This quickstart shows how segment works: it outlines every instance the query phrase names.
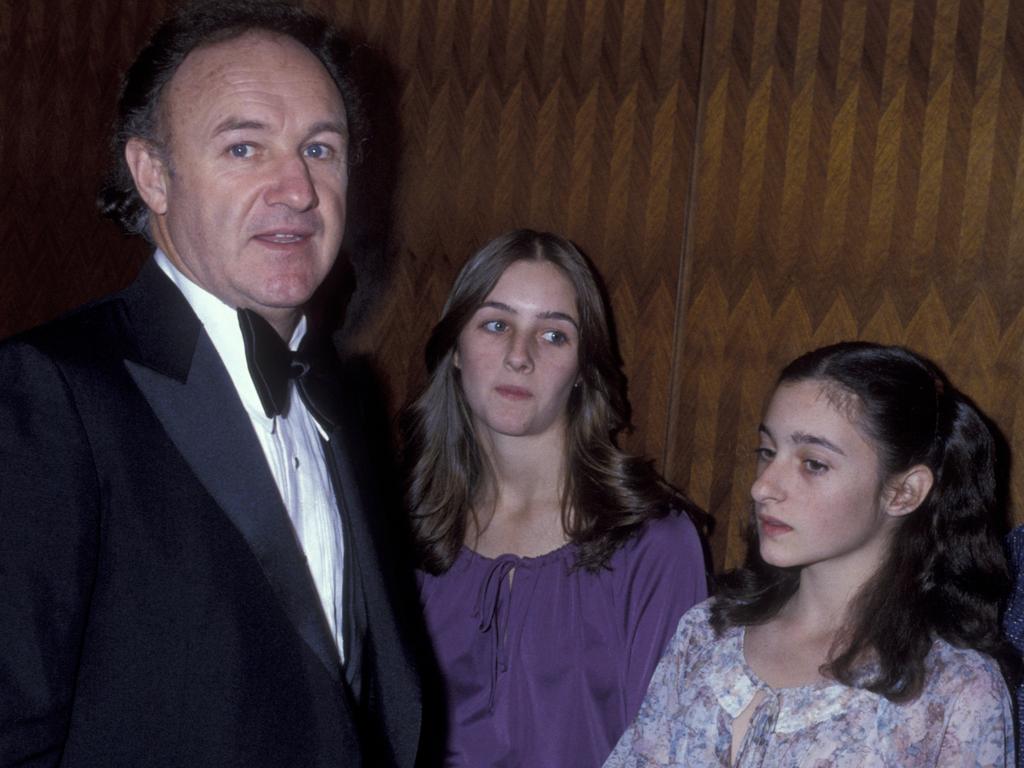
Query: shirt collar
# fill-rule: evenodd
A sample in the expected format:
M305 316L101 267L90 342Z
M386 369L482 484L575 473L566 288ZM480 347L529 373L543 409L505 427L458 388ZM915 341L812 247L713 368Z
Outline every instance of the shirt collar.
M869 707L878 703L882 698L863 689L847 686L832 680L824 680L806 685L774 690L757 677L747 664L743 650L745 628L735 626L730 628L708 649L707 654L720 654L722 663L710 665L709 685L720 705L734 720L748 707L759 690L769 699L774 700L774 711L773 715L774 723L770 730L782 733L796 732L839 716L853 707L858 699L864 699Z
M269 429L273 429L273 420L266 417L249 372L236 308L230 306L190 279L174 265L162 250L157 249L153 257L157 264L179 289L194 311L222 360L245 408L256 423L263 424ZM289 342L289 348L293 351L297 349L306 333L307 321L304 314L300 319Z

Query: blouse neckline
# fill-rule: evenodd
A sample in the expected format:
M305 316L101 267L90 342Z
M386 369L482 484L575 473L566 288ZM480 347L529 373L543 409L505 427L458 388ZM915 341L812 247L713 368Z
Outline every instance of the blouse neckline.
M823 680L798 686L775 688L767 684L749 667L743 650L745 627L733 627L728 631L729 655L734 657L733 661L711 675L710 683L716 698L734 720L748 707L758 691L766 693L766 699L777 703L778 710L774 730L781 732L796 732L816 723L833 718L849 707L851 700L863 695L874 696L868 692L846 686L836 681Z
M489 557L478 552L464 543L461 548L470 558L485 564L491 565L501 562L511 561L518 565L528 566L533 565L542 565L554 560L562 560L568 555L574 555L575 544L571 540L554 549L542 554L534 556L523 556L512 553L504 553L493 557Z

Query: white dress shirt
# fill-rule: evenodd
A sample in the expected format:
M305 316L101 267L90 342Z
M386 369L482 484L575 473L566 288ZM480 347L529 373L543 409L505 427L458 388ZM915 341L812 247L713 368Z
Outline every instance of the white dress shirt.
M155 254L155 261L180 290L198 317L226 368L252 425L306 558L326 618L337 646L340 658L344 661L343 624L343 539L337 502L325 460L321 438L327 441L328 436L307 409L292 382L287 416L267 418L249 372L237 311L189 279L158 249ZM290 349L296 350L306 331L306 319L303 315L289 342Z

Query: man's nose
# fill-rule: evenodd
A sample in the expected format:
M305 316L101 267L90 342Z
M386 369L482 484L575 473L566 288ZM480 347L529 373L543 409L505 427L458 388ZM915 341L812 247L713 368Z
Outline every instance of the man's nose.
M511 370L524 373L533 370L532 352L530 348L530 338L527 334L513 333L509 337L505 360L505 365Z
M304 211L317 207L318 199L313 180L306 162L302 157L292 156L281 160L272 171L274 175L265 197L267 205L284 205L296 211Z

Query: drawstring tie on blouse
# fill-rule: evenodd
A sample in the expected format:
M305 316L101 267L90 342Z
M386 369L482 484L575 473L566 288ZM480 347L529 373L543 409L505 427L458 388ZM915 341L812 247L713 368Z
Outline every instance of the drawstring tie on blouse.
M505 671L508 662L507 655L508 645L505 641L507 632L507 621L511 605L509 575L518 565L518 558L511 556L499 558L495 561L481 587L476 615L479 619L479 631L485 634L492 631L490 672L490 688L488 696L488 711L493 711L499 671ZM506 598L501 599L504 591Z

